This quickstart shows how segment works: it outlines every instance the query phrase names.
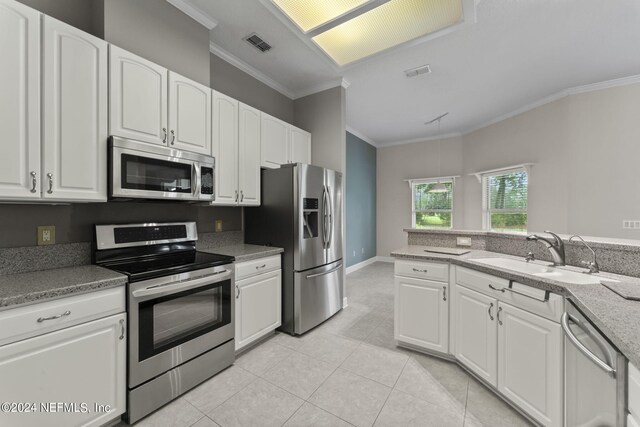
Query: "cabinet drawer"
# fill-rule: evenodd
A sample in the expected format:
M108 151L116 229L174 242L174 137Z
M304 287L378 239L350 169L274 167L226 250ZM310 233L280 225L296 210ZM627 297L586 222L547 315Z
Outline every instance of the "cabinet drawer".
M235 267L235 279L236 281L259 274L281 268L281 258L280 254L275 256L267 257L254 260L237 263Z
M640 419L640 372L633 364L629 363L628 366L628 410L633 416L636 420Z
M397 260L395 263L395 275L398 276L412 277L421 279L425 279L443 282L448 282L449 274L449 264L447 263L426 262L416 261L403 261Z
M544 302L545 295L545 291L540 289L525 285L514 281L511 289L516 292L505 291L498 297L500 300L552 321L559 323L564 309L564 297L550 292L548 301Z
M499 298L503 294L499 291L493 290L492 287L498 289L504 288L508 287L509 281L505 279L500 278L473 270L462 267L456 267L456 283L467 287L491 296L495 298Z
M125 312L125 286L115 288L99 291L16 308L0 312L0 345L6 344L58 330L115 314ZM45 319L61 315L62 317L45 320Z

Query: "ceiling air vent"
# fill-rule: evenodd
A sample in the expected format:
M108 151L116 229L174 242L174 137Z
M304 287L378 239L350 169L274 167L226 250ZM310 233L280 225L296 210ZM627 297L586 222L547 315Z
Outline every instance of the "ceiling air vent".
M407 78L415 77L419 75L431 73L431 71L430 66L427 64L407 70L404 71L404 72Z
M263 53L268 51L273 47L267 43L258 35L254 33L244 38L247 42Z

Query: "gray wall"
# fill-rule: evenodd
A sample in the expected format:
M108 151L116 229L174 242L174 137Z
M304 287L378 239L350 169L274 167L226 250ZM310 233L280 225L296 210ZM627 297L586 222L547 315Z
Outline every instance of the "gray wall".
M93 18L95 9L100 9L100 1L96 0L18 0L18 1L39 11L84 31L100 37L100 30L99 25L96 29L96 23Z
M348 176L345 195L346 223L346 265L350 266L376 256L376 148L357 137L347 132L346 139L346 159L347 163L346 172Z
M36 232L39 225L56 225L56 244L93 241L94 224L136 223L141 222L196 221L199 233L215 231L215 220L223 220L223 231L242 230L242 222L239 208L202 207L181 203L152 203L111 202L107 203L60 205L0 205L0 248L31 246L37 245Z
M104 14L104 39L109 42L185 76L208 86L210 75L209 52L209 31L201 25L164 0L103 0Z
M244 103L267 113L289 123L293 123L294 119L294 101L217 56L210 53L210 86L214 89L224 94L232 97Z
M346 98L345 89L340 86L294 100L295 116L294 125L312 133L312 164L344 172L346 167L346 113L345 102Z

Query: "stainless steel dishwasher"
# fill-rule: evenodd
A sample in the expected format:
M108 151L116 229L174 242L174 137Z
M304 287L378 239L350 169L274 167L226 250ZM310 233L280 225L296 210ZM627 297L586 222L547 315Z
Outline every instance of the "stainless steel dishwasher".
M576 307L571 301L567 300L561 322L565 338L565 391L564 395L565 421L566 426L596 427L625 426L626 420L626 394L627 360L596 328Z

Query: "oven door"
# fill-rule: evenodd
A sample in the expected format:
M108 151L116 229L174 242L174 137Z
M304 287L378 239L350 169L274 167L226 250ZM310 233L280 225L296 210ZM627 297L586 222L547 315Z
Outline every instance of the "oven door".
M233 271L231 265L197 270L197 271L130 284L128 307L130 319L129 342L129 387L132 388L161 374L234 338L234 307L232 295Z

